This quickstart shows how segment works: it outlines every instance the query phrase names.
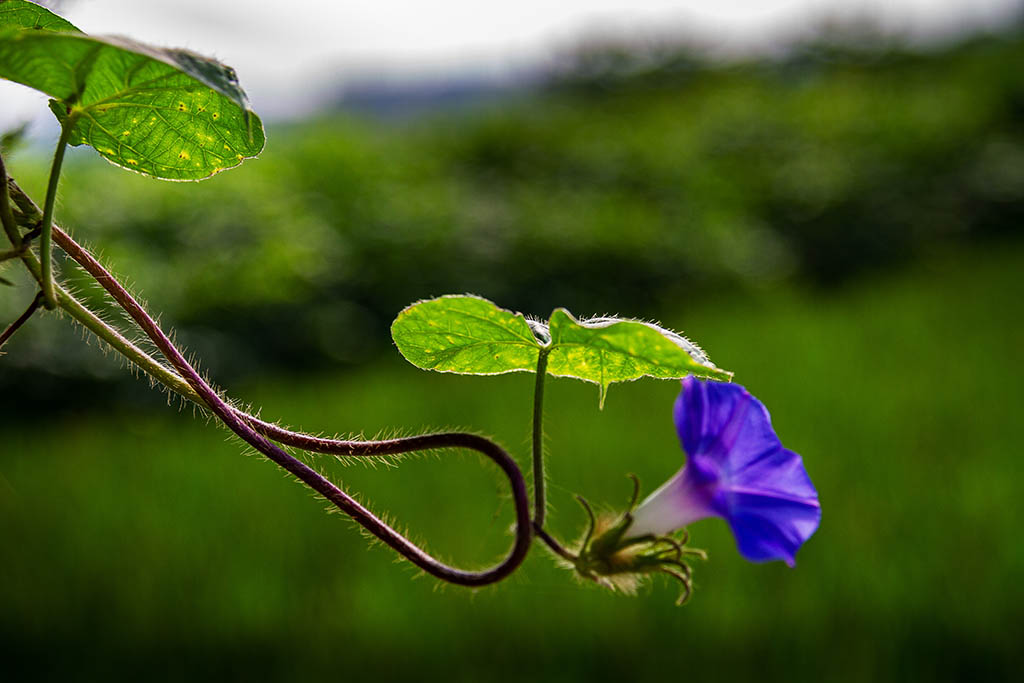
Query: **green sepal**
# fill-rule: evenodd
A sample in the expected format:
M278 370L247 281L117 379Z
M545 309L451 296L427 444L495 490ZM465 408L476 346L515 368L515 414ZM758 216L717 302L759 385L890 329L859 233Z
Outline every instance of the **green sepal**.
M632 514L638 499L639 481L633 476L635 484L634 493L628 510L616 519L611 517L597 518L586 500L579 496L576 497L588 515L589 524L578 552L571 557L571 566L580 577L587 579L612 590L631 592L648 576L659 573L677 580L682 588L677 604L684 604L693 592L692 569L686 560L692 557L707 560L704 550L687 547L689 538L685 531L672 535L629 536L628 532L633 522Z

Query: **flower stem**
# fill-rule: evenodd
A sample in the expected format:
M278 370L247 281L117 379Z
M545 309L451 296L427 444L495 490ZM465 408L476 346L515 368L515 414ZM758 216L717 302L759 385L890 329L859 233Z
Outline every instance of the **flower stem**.
M22 326L27 322L38 309L42 302L42 296L40 291L33 299L26 311L0 334L0 350L6 343L18 330Z
M43 211L40 242L40 257L42 264L42 290L44 294L46 308L51 310L57 307L57 301L53 278L52 249L52 223L58 183L65 153L71 133L77 121L75 114L71 112L63 123L50 171Z
M542 529L545 521L546 509L545 475L543 457L543 402L547 363L550 346L542 346L539 351L536 373L533 408L532 453L532 468L534 491L534 516L533 521L536 529Z
M535 524L534 529L535 534L554 552L561 557L571 562L575 562L578 558L545 530Z

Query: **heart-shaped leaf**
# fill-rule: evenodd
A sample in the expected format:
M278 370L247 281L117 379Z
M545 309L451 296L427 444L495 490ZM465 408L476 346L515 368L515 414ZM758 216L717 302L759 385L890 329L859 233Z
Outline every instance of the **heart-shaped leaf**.
M404 357L418 367L443 372L484 375L491 375L517 371L533 371L536 367L540 346L524 316L501 309L488 300L472 296L446 296L413 304L399 313L391 328L393 340Z
M716 368L701 349L680 335L650 323L608 317L579 321L563 309L556 309L548 324L528 320L521 314L504 310L487 300L471 296L448 296L416 303L402 311L392 325L392 337L405 358L420 368L465 374L488 375L517 371L536 371L540 352L547 355L547 373L555 376L571 377L598 384L602 406L609 385L642 377L680 378L690 374L706 378L729 381L733 374Z
M185 50L156 48L119 37L94 37L70 31L22 30L0 29L0 76L42 91L54 98L50 106L63 125L74 125L69 143L90 145L112 163L148 175L171 180L199 180L236 165L260 153L265 139L260 119L249 110L247 98L231 68Z
M650 323L607 317L578 321L565 309L556 309L549 320L550 350L547 367L548 373L557 376L572 377L598 384L600 388L600 401L603 406L608 386L615 382L631 381L644 377L667 379L677 379L690 374L706 378L729 381L733 374L716 368L701 349L680 335Z

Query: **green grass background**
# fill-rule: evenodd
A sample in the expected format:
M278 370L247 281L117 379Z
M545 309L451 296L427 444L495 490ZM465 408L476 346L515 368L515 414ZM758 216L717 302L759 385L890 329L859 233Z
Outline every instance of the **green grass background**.
M579 583L536 546L521 571L501 585L477 591L439 585L367 540L261 457L244 456L237 439L173 406L159 413L122 406L107 414L67 412L5 424L0 469L0 667L6 680L44 679L585 681L590 680L1010 680L1019 674L1024 623L1021 436L1024 324L1020 306L1024 248L1011 245L934 252L904 271L862 277L837 290L751 290L662 313L662 323L690 334L768 406L784 444L801 453L821 496L823 524L798 555L797 567L749 564L738 557L724 523L711 519L692 526L693 544L709 549L710 560L695 567L696 593L687 607L674 607L675 587L657 580L632 599ZM531 377L465 378L424 373L402 363L395 354L355 370L273 378L227 388L236 397L262 406L264 416L326 432L467 425L496 436L527 467ZM683 463L669 415L677 384L652 380L613 386L603 413L593 386L558 379L549 384L547 419L552 528L565 539L576 536L584 520L571 495L620 506L629 495L628 472L636 472L650 491ZM510 504L497 471L470 454L409 460L396 469L325 466L377 510L389 512L432 550L465 565L483 566L501 556L509 542Z
M261 407L264 416L315 431L376 435L460 426L494 435L528 468L532 376L471 378L421 373L388 348L387 327L397 311L415 299L468 290L540 317L561 305L582 316L609 313L654 318L692 337L768 406L785 446L801 453L823 503L822 527L798 554L797 568L744 562L720 519L692 525L693 543L711 555L695 567L696 592L687 607L675 608L676 586L656 580L628 598L577 581L538 546L512 579L479 591L440 586L361 535L356 527L218 427L159 397L55 315L31 320L0 357L0 680L106 680L793 681L1005 681L1020 678L1024 637L1022 452L1024 145L1024 23L999 33L915 50L891 40L811 41L773 59L719 65L682 46L594 46L532 88L451 110L442 106L384 120L337 110L272 130L262 158L200 185L160 183L114 170L85 148L70 153L56 217L101 254L232 396ZM552 379L547 400L551 530L569 541L585 524L574 493L612 509L626 504L632 471L652 491L684 462L670 418L678 383L650 380L612 387L603 412L593 385ZM318 461L336 479L440 555L463 566L486 567L510 546L511 504L497 469L470 453L411 459L394 469ZM4 156L12 175L41 201L48 159L25 148ZM0 272L17 286L0 288L0 322L16 318L34 289L10 262ZM64 279L100 308L95 286L64 267Z

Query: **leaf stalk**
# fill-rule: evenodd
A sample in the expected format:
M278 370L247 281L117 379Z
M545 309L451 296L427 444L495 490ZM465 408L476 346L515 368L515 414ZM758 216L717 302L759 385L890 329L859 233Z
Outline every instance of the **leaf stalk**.
M42 280L41 285L45 300L44 306L50 310L56 308L58 304L54 283L52 256L52 225L57 189L66 149L72 132L77 122L77 114L72 110L62 122L60 137L58 141L50 171L44 203L40 239L40 257L42 264Z

